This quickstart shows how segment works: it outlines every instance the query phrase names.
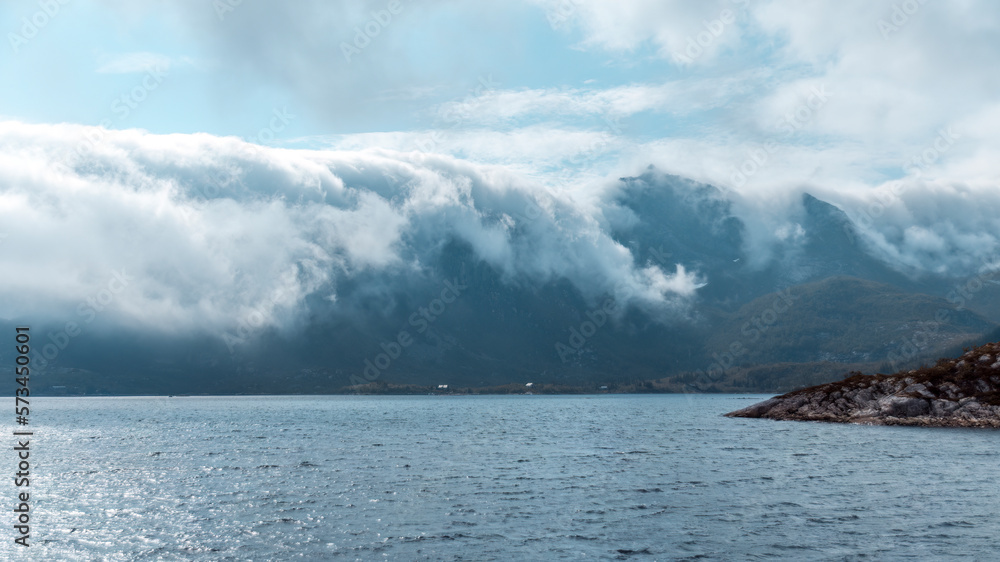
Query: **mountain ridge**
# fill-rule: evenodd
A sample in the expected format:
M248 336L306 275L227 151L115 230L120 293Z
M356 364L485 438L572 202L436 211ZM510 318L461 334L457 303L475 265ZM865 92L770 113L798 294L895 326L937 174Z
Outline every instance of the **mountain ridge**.
M951 346L976 340L997 325L942 299L953 280L914 281L871 256L858 243L854 225L841 209L806 193L785 238L778 239L770 262L753 265L747 224L736 215L731 192L649 168L636 177L622 178L612 204L602 211L607 230L637 266L669 272L682 265L706 282L688 299L677 298L660 311L623 301L614 314L601 312L602 304L616 295L587 293L569 278L521 279L479 257L474 246L455 238L438 241L435 257L421 263L421 269L378 274L362 272L338 285L336 304L318 295L307 296L309 316L301 326L282 330L266 327L238 333L173 335L90 329L51 359L50 384L85 391L187 393L200 386L218 393L281 388L297 392L338 392L362 381L372 383L489 387L528 381L593 388L644 380L661 389L763 391L786 388L786 382L761 375L760 366L773 365L786 381L816 382L808 377L793 376L788 365L829 365L820 370L834 378L837 366L874 371L896 351L900 362L913 363ZM933 322L937 309L953 310L936 335L912 353L903 353L903 340L921 332L921 323ZM701 385L697 376L732 354L737 341L744 351L721 370L730 372ZM438 302L447 282L464 287L451 302ZM839 311L835 329L824 328L824 316ZM773 308L779 295L792 295L790 306ZM509 235L516 237L524 225L516 222ZM508 219L492 217L499 225Z

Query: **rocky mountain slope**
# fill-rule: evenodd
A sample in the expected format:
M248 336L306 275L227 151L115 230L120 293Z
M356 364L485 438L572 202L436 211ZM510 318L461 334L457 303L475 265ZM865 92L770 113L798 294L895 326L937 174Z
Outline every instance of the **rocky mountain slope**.
M1000 343L992 343L969 350L958 359L942 359L934 366L894 374L869 376L857 374L841 381L808 388L780 396L728 414L727 417L765 418L778 420L819 421L881 425L1000 428Z

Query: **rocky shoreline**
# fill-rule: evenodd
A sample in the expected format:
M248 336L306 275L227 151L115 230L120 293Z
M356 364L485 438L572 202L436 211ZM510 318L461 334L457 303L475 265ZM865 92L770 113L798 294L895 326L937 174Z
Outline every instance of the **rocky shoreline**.
M888 375L865 375L857 373L844 380L799 390L726 414L727 417L762 418L778 420L817 421L879 425L1000 428L1000 343L993 343L969 350L959 359L940 359L935 366Z

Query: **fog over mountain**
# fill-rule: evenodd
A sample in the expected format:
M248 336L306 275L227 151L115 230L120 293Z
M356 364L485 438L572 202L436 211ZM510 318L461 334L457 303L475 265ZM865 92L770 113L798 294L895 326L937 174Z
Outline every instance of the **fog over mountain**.
M1000 319L999 75L992 70L1000 53L1000 5L984 0L940 2L741 0L527 0L471 3L370 0L280 3L178 1L163 5L108 0L12 5L0 11L0 29L7 29L0 98L0 322L29 324L42 335L36 367L50 373L38 392L334 392L363 383L487 386L549 382L585 390L607 385L652 390L775 390L845 373L916 364L988 336Z
M266 324L288 328L315 311L306 298L318 296L333 315L359 306L353 297L391 297L392 292L433 273L433 265L448 243L467 245L473 258L495 269L508 284L535 286L566 279L589 300L608 294L644 310L680 310L736 271L754 275L782 263L780 275L786 284L836 272L897 281L970 276L996 256L1000 194L959 186L917 184L902 193L879 221L850 220L878 201L877 194L842 210L800 191L758 198L675 177L651 168L630 179L612 180L590 199L556 191L504 170L436 155L382 151L343 152L272 149L205 135L160 135L70 126L34 126L8 122L1 128L4 222L10 232L3 297L12 315L44 311L53 321L104 286L115 270L124 269L134 281L117 300L108 323L162 331L229 328L243 312L267 301ZM341 286L362 279L367 282L346 292ZM29 259L44 250L47 260ZM853 256L865 263L843 263Z
M52 330L54 347L72 341L51 360L53 367L166 375L172 368L156 364L157 350L196 349L190 361L233 373L264 361L273 370L324 369L327 385L346 385L405 330L418 341L377 379L428 382L453 376L478 384L502 383L529 377L567 381L658 376L703 368L711 355L702 342L719 317L758 297L799 284L839 276L857 277L944 297L950 286L996 263L998 195L968 187L916 182L900 193L878 220L858 221L878 199L846 200L841 208L807 193L808 185L782 194L726 190L673 175L653 166L580 192L562 190L498 167L433 154L381 150L339 151L269 148L211 135L162 135L65 125L41 126L6 121L0 128L2 220L7 234L0 299L10 321L34 320ZM596 317L600 334L580 334L581 324ZM128 367L109 348L127 344Z
M318 297L333 314L351 313L361 301L382 299L388 309L394 292L432 273L433 265L449 242L467 245L475 259L495 268L508 283L543 284L554 279L567 279L590 299L607 292L643 307L671 307L694 295L698 280L680 264L651 265L636 263L629 251L611 238L591 210L567 196L541 190L514 174L435 155L373 151L353 153L264 149L235 140L204 135L160 137L135 131L111 132L68 126L37 127L8 123L3 130L5 223L14 232L4 296L14 316L30 311L55 319L104 286L113 271L124 269L134 281L119 297L110 323L160 331L229 329L239 317L266 301L265 325L290 328L321 305L305 303L309 297ZM28 259L45 247L46 261ZM90 144L87 134L106 137Z

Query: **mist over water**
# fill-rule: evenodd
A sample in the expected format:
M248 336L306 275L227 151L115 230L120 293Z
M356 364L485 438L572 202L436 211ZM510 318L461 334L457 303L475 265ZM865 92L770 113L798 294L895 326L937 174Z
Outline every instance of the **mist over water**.
M996 432L792 423L722 418L722 414L759 400L761 396L705 395L600 396L60 398L38 399L35 539L37 560L211 559L216 560L322 559L455 560L627 559L646 560L738 560L981 559L998 547L1000 490L996 469Z

